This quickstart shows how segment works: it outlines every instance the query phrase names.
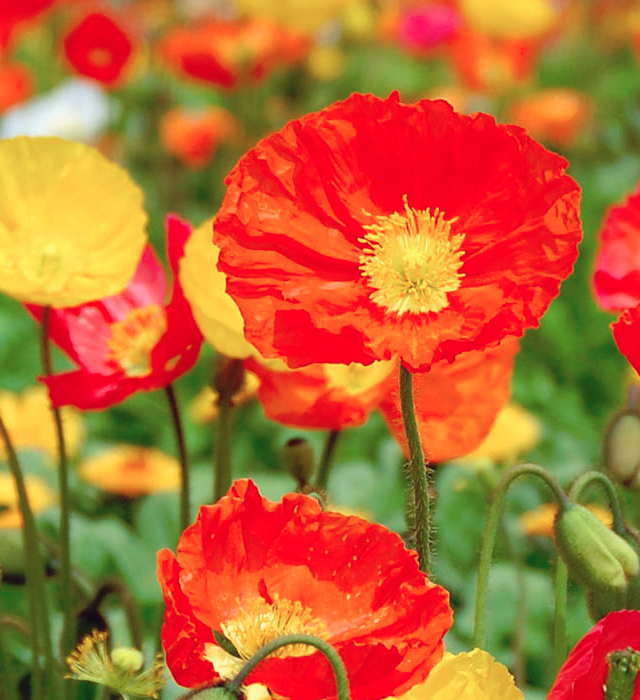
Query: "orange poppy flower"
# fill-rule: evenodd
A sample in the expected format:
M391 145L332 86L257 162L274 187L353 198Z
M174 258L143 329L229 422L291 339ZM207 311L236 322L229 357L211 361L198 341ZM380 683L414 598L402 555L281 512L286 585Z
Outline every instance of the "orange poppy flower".
M0 113L10 107L27 99L33 93L33 80L31 72L26 65L16 62L5 62L0 65Z
M518 349L518 342L512 338L507 338L499 345L484 351L469 352L459 356L453 363L441 362L433 366L429 371L414 374L413 390L417 423L422 440L425 456L428 461L438 462L466 455L478 446L488 433L498 413L509 399L514 357ZM405 455L409 455L400 405L398 378L396 374L388 383L386 397L379 407L390 431L401 447Z
M416 552L406 550L397 534L358 518L321 510L317 500L300 494L287 494L279 504L262 498L252 481L241 480L234 483L226 496L213 506L202 506L195 523L181 534L176 556L166 549L159 552L157 573L166 603L162 640L168 667L179 686L194 687L235 676L246 659L271 640L289 633L309 633L323 638L335 647L346 667L352 700L398 695L424 679L443 654L442 638L453 621L446 590L432 583L419 569ZM324 658L308 646L287 647L263 661L247 678L248 683L263 683L275 696L299 700L318 700L335 697L335 683ZM231 655L215 642L214 631L223 634L237 649L241 658Z
M389 388L386 380L391 374L397 382L396 361L377 362L367 366L356 364L345 365L339 364L312 365L298 370L289 369L282 363L275 361L280 367L274 367L274 361L262 361L256 358L249 358L244 365L260 378L257 394L267 419L292 427L338 430L363 424L371 412L377 408Z
M510 107L508 113L508 119L526 129L532 137L564 148L568 148L573 146L588 120L591 110L591 105L589 97L579 91L567 88L549 88L515 101Z
M306 38L290 33L282 27L264 19L248 19L236 22L210 21L187 27L173 29L162 38L159 45L159 54L167 65L184 77L226 88L233 88L239 83L260 80L280 65L288 65L302 58L306 52L308 42Z
M599 236L600 242L595 264L594 281L595 294L598 305L604 310L613 311L636 306L640 301L640 184L633 193L628 196L624 203L613 207L608 211Z
M177 107L166 112L161 119L159 127L160 137L163 148L169 153L175 156L188 167L194 169L201 169L210 162L220 142L231 136L239 128L230 113L220 107L209 107L202 109L188 109Z
M243 157L227 179L228 190L214 225L214 241L221 249L218 266L227 276L227 289L245 318L245 336L266 358L281 357L292 368L318 362L365 364L398 356L413 371L425 370L440 360L452 361L459 353L491 347L508 335L520 336L525 328L534 326L558 292L561 281L571 272L581 235L578 185L565 174L566 160L543 149L518 127L497 125L490 115L460 116L445 102L424 100L412 105L401 104L397 92L384 100L360 94L287 124L281 131L264 139Z
M65 36L63 42L64 53L71 67L79 74L94 79L108 86L114 85L122 78L130 65L134 47L131 38L126 30L114 17L98 12L91 12L75 23Z

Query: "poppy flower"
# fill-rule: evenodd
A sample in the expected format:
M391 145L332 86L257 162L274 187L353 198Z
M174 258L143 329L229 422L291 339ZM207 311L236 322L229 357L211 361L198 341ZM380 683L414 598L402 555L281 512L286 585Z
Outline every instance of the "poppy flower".
M27 99L33 91L33 85L34 81L31 72L27 66L21 63L4 61L0 65L0 112L4 111L10 107Z
M637 372L640 372L640 305L629 309L624 310L618 320L610 325L613 335L614 340L619 350Z
M553 0L523 0L515 4L509 0L459 0L460 12L467 23L476 31L488 36L511 39L526 39L537 38L549 32L558 20L559 12L557 5Z
M260 80L280 65L289 65L304 57L308 43L305 38L295 35L271 21L260 19L248 19L236 22L212 21L170 30L160 41L158 50L161 58L168 66L184 77L230 89L242 83Z
M594 281L595 294L598 305L604 310L613 311L633 307L640 303L640 185L628 196L622 204L612 207L606 215L599 237L599 246L595 264Z
M58 459L58 444L55 424L50 401L44 386L33 386L18 394L0 391L0 411L15 449L21 448L41 450L52 460ZM81 414L69 406L60 411L65 435L66 453L71 457L76 455L84 436L84 428ZM0 460L5 456L4 442L0 441Z
M312 36L325 25L329 22L337 20L348 11L351 6L361 4L354 0L278 0L280 2L266 3L261 0L236 0L235 5L240 14L255 17L266 18L297 33Z
M548 695L546 700L603 700L603 686L607 678L608 668L606 657L609 652L630 648L640 652L640 610L620 610L606 615L577 643L560 669ZM636 682L632 700L640 700L640 683Z
M121 294L80 306L58 310L50 314L49 337L81 368L41 378L48 388L53 406L72 405L82 409L100 409L119 403L136 391L163 388L192 367L196 362L201 345L202 337L195 324L177 277L178 265L191 227L174 216L168 216L166 221L168 259L174 277L171 298L165 306L165 274L150 245L146 247L131 282ZM28 311L39 321L42 317L42 307L28 306Z
M434 668L424 682L415 686L407 693L397 700L471 700L523 700L523 693L516 687L514 679L506 667L498 662L486 652L476 648L471 651L455 654L445 653L444 657Z
M526 129L531 136L562 148L570 148L575 144L581 132L586 125L591 111L591 105L589 97L585 94L577 90L566 88L549 88L524 97L512 103L508 111L508 119Z
M74 24L64 37L63 46L67 61L78 74L91 78L109 86L113 85L122 78L130 63L134 49L132 40L125 28L118 23L115 18L99 12L90 12Z
M227 179L228 190L214 225L214 241L221 249L218 266L227 276L227 289L245 319L245 337L267 358L279 357L293 368L317 362L365 364L398 356L411 371L425 370L440 360L452 361L459 353L491 347L508 335L520 336L526 327L534 327L574 265L580 236L578 185L565 174L566 160L543 149L519 127L497 125L490 115L460 116L445 102L424 100L405 106L395 92L385 100L359 94L290 123L244 155Z
M181 482L179 462L175 458L156 449L132 445L118 445L82 461L77 470L81 479L106 491L132 498L159 491L178 490Z
M0 472L0 529L18 529L22 527L23 521L14 479L8 472ZM34 514L42 512L57 502L57 494L40 476L26 475L25 480L25 488L31 509Z
M208 107L203 109L191 110L178 107L168 111L162 116L159 127L160 138L163 148L169 153L175 156L188 167L194 169L201 169L210 162L220 142L229 138L238 128L230 113L220 107Z
M405 8L401 11L398 20L397 35L401 43L407 50L428 56L436 48L447 44L455 34L461 23L459 12L454 8L445 3L437 2L429 2Z
M9 41L12 34L20 24L33 19L50 8L54 4L56 0L4 0L0 5L0 46L5 46Z
M435 365L427 372L415 373L413 377L413 393L417 423L426 459L432 462L438 462L466 455L478 446L489 431L498 413L509 400L514 357L518 349L518 342L512 338L506 338L499 346L483 351L470 352L460 355L453 363L441 362ZM400 445L405 455L409 455L401 409L399 393L399 380L396 374L387 384L385 397L379 408L391 433Z
M182 533L175 556L168 550L159 551L157 573L166 604L162 640L168 667L179 686L194 687L235 676L247 658L268 642L287 633L309 633L323 638L335 647L345 664L353 700L373 700L401 693L424 679L443 654L442 638L452 621L447 592L419 571L416 552L406 550L397 534L363 520L321 510L317 500L300 494L287 494L278 504L262 498L251 480L235 481L227 495L214 505L201 507L196 522ZM335 683L324 658L310 647L294 646L268 657L248 676L247 683L263 683L276 696L299 700L318 700L335 697ZM215 642L214 631L223 634L237 649L241 658L233 657Z
M356 364L345 365L337 364L312 365L296 370L289 369L281 362L263 360L253 357L245 361L245 367L256 374L260 381L257 391L258 398L268 419L293 427L333 430L338 430L363 424L371 412L377 408L389 389L387 380L391 375L397 383L397 362L392 360L373 363L367 366Z
M143 194L124 169L108 160L95 148L53 137L17 137L0 141L0 170L3 174L0 184L0 289L22 302L52 306L58 308L73 306L121 292L132 276L145 243L147 216L143 207Z

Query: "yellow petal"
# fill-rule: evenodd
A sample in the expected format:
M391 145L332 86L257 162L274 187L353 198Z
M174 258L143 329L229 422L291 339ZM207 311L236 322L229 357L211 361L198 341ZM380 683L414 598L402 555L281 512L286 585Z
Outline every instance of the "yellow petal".
M185 247L184 256L181 260L179 274L181 283L185 296L190 303L195 320L206 340L219 352L232 358L245 359L256 351L243 337L244 320L236 304L226 292L226 276L216 268L220 249L212 243L212 220L210 219L193 231Z
M53 137L18 137L0 141L0 289L21 301L60 308L78 305L121 292L132 277L146 241L147 216L143 208L143 194L124 169L106 159L93 147Z

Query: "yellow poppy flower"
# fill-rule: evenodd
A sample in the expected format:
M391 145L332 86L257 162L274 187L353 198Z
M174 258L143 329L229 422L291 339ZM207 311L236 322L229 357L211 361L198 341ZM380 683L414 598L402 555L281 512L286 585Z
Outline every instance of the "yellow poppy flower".
M7 472L0 472L0 507L0 529L13 528L22 528L22 516L19 506L19 501L13 477ZM25 487L31 509L34 514L41 512L55 503L57 499L55 491L49 487L47 483L39 477L27 475L25 479Z
M241 359L247 358L256 351L244 338L243 331L244 321L238 308L226 291L226 276L216 269L220 249L212 243L212 221L211 218L193 231L185 246L184 255L180 263L179 277L185 296L190 303L195 321L206 340L219 352L230 357Z
M15 449L26 448L40 449L54 461L58 457L58 446L53 416L46 388L42 386L28 388L20 394L0 391L0 411ZM76 455L84 436L84 425L80 412L70 407L63 407L61 411L67 454L71 457ZM4 443L0 439L0 459L5 457Z
M143 194L124 169L106 159L93 147L53 137L17 137L0 141L0 290L23 302L60 308L74 306L121 292L132 277L146 241L147 216L143 208Z
M78 472L82 479L106 491L132 498L155 492L174 490L178 489L181 481L180 466L176 459L154 448L148 448L131 445L118 445L86 460L79 465Z
M507 39L532 39L542 35L551 29L558 18L558 12L551 0L521 0L517 2L510 0L461 0L460 7L463 16L473 29L489 36Z
M236 0L236 5L240 13L270 19L294 31L308 35L314 34L323 25L331 20L340 18L354 0L281 0L267 3L262 0Z
M493 659L489 653L479 649L475 649L470 652L460 653L455 655L446 653L441 661L434 667L425 681L416 686L396 700L478 700L523 700L523 694L515 685L514 680L507 668Z

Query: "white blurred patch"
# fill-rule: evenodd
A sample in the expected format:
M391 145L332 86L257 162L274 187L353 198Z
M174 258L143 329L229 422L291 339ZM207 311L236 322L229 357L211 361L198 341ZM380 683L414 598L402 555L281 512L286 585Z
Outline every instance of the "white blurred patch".
M53 90L7 110L0 121L0 138L8 138L21 135L34 136L57 136L71 140L92 143L98 139L116 115L117 107L102 88L94 82L80 79L72 79L62 83Z

